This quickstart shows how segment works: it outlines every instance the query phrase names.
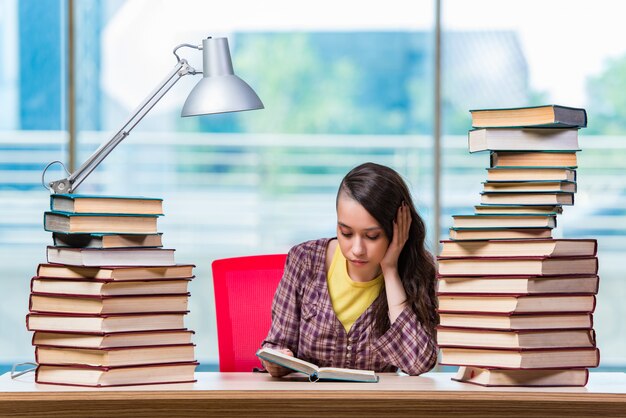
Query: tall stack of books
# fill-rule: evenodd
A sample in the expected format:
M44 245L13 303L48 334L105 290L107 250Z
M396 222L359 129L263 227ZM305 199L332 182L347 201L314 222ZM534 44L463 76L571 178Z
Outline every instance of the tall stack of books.
M480 205L475 206L475 214L454 216L449 240L442 241L442 251L438 259L438 288L440 323L436 334L442 352L441 364L461 366L454 380L489 386L584 386L588 378L588 368L597 367L599 360L592 319L598 288L597 241L590 239L553 239L552 234L563 205L573 205L576 181L578 129L586 126L586 110L551 105L531 108L471 110L473 130L469 132L469 152L489 151L491 157Z
M31 282L30 311L27 317L27 329L34 331L33 342L37 364L36 382L43 383L100 387L125 385L193 382L196 365L192 332L184 327L188 304L188 285L193 276L193 265L175 264L174 249L162 249L162 237L157 228L158 217L162 215L162 199L135 197L113 197L57 194L51 196L51 211L44 213L44 228L52 233L54 245L47 247L47 263L40 264Z

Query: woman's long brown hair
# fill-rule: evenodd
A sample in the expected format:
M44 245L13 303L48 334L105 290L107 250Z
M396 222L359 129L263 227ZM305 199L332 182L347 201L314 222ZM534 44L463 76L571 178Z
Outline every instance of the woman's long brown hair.
M399 174L389 167L369 162L358 166L350 171L343 179L339 188L337 199L341 193L345 193L364 207L377 221L391 242L393 235L393 223L400 205L404 202L409 206L412 221L410 227L408 239L401 252L398 262L398 271L407 297L406 301L426 330L434 337L439 318L437 312L437 300L435 291L436 281L436 270L432 254L425 248L426 228L424 222L417 212L407 185ZM375 313L375 330L379 336L383 334L390 328L387 299L382 297L383 302L378 304Z

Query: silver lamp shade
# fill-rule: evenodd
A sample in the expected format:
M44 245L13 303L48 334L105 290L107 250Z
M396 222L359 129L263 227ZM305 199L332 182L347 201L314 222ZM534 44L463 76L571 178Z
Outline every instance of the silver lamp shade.
M203 77L193 89L186 100L181 113L182 117L260 109L264 108L263 104L252 88L244 81L234 74L227 38L208 38L203 40Z

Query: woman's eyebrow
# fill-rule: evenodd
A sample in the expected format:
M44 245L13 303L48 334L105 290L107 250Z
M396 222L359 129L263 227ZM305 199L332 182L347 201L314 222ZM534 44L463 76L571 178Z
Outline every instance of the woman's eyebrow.
M381 230L383 228L379 226L374 226L372 227L364 228L365 231ZM337 222L339 226L344 227L350 229L352 229L353 228L339 221Z

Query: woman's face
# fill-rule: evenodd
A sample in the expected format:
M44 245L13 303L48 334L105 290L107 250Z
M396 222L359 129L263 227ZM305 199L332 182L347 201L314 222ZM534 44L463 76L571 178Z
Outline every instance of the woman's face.
M347 261L348 272L352 280L362 282L372 280L380 274L380 263L384 256L389 245L389 240L381 226L360 203L341 192L337 204L337 236L340 249Z

